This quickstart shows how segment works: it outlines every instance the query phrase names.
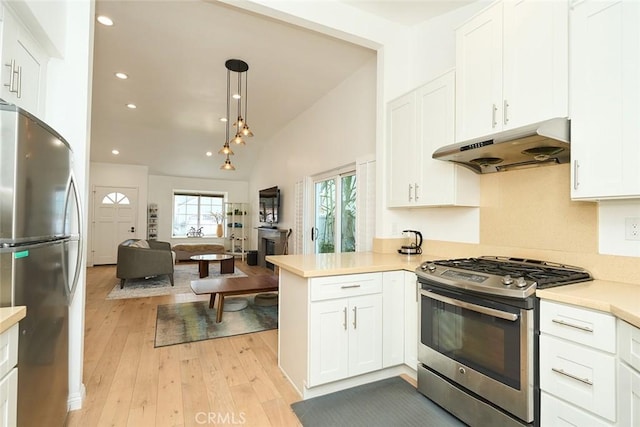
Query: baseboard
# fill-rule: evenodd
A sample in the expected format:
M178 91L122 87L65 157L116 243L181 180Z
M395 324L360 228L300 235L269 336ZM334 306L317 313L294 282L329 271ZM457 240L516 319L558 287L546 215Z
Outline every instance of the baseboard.
M70 394L68 400L68 407L69 411L81 410L84 400L86 397L86 388L83 382L80 387L80 391L75 393Z

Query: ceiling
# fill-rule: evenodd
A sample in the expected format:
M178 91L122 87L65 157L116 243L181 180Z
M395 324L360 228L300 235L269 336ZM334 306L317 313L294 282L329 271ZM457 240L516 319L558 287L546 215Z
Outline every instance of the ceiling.
M96 23L95 35L92 105L91 161L149 166L149 174L216 179L245 180L249 178L252 165L258 159L260 143L267 141L289 122L376 55L372 50L216 2L188 1L127 1L97 0L96 15L108 15L115 23L110 28ZM248 62L248 106L247 121L256 136L247 139L246 146L231 146L236 154L231 157L236 171L219 170L225 158L218 153L225 140L225 124L218 119L226 116L226 69L223 63L231 57ZM424 16L442 13L469 1L365 1L349 0L349 4L397 23L412 24L419 9ZM117 72L126 72L130 77L122 81L113 75ZM127 103L136 104L136 109L126 108ZM117 149L120 154L113 156L112 149ZM206 151L214 152L207 158ZM235 116L232 106L230 117Z

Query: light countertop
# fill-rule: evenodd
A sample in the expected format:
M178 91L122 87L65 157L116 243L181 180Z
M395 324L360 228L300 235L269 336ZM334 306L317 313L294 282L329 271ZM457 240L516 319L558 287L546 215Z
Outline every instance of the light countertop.
M27 311L25 306L20 306L16 307L4 307L0 308L0 333L3 333L17 323L26 316L26 311Z
M269 255L265 259L283 269L305 278L350 274L399 270L413 271L424 261L439 258L425 254L419 255L408 255L366 252L336 253L304 255Z
M423 261L447 258L433 254L411 255L411 256L389 253L355 252L356 253L300 255L272 255L265 257L268 261L283 269L305 278L350 274L399 270L414 271ZM610 313L640 328L640 285L602 280L593 281L540 290L535 293L541 298L566 303Z

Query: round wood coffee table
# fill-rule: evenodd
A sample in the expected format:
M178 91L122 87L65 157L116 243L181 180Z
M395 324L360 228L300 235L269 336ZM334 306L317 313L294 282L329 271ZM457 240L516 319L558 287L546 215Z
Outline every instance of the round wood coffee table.
M202 255L195 255L190 257L191 260L198 261L198 265L199 275L200 278L208 277L209 273L209 261L215 261L220 262L220 274L229 274L234 273L235 267L234 256L225 254L204 254Z

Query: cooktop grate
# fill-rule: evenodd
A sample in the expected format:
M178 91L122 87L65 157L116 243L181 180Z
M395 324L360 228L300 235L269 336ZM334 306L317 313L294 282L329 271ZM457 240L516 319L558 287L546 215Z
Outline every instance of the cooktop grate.
M504 276L508 275L514 278L523 277L527 280L533 281L537 283L537 288L540 289L591 280L592 278L589 272L581 268L569 266L542 261L517 258L489 257L480 257L478 258L468 258L434 261L433 263L437 265L480 273L490 274L498 276Z

